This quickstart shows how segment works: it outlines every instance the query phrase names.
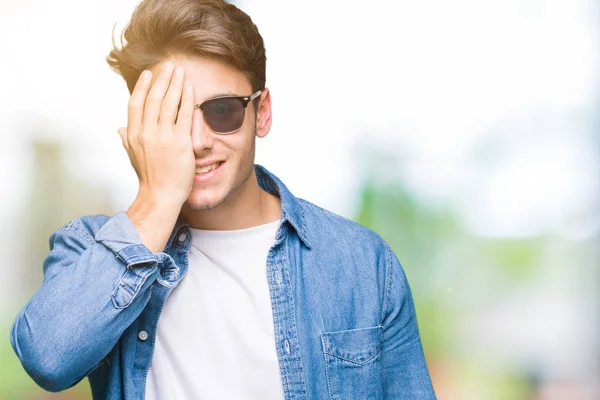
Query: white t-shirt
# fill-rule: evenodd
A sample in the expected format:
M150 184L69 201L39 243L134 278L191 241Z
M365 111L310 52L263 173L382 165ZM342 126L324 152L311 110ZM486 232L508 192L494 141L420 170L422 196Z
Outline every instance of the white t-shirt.
M146 399L151 400L211 400L215 399L224 400L280 400L285 399L276 351L270 293L267 282L266 263L268 252L274 243L279 220L264 225L235 231L211 231L191 229L192 239L187 274L167 299L159 319L153 356L146 383Z

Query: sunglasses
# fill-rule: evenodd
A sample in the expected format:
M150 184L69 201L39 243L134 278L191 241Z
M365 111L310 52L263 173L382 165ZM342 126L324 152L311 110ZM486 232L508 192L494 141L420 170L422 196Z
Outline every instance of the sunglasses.
M262 89L249 96L238 96L222 97L208 100L200 104L195 104L194 108L200 108L202 112L205 121L212 131L218 134L230 134L235 132L240 129L243 124L245 116L245 110L248 104L262 93Z

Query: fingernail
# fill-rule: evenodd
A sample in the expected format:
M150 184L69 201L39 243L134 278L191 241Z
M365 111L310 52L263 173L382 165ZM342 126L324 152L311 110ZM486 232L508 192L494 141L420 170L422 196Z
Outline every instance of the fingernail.
M184 86L184 90L189 91L193 90L192 89L192 83L189 81L185 81Z
M174 65L170 62L166 62L163 66L163 71L167 72L172 70L173 66Z
M145 80L146 79L148 79L151 73L149 70L144 70L141 75L141 78Z
M179 76L183 75L184 70L183 67L177 67L176 71L176 75Z

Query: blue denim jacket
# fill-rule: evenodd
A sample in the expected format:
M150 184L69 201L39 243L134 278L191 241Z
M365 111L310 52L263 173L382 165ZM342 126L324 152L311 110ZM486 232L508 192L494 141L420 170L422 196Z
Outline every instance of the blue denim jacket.
M268 283L271 293L276 347L286 400L435 399L421 345L412 297L407 280L399 261L381 237L366 228L293 196L279 179L258 164L255 168L260 187L280 197L282 208L281 222L266 261ZM11 343L28 374L45 390L58 391L68 388L88 376L94 399L144 399L147 372L151 361L159 314L169 294L185 276L191 239L188 226L179 219L163 252L153 254L143 245L134 225L122 211L112 217L99 215L76 218L50 236L50 252L45 260L43 285L18 315L11 329Z

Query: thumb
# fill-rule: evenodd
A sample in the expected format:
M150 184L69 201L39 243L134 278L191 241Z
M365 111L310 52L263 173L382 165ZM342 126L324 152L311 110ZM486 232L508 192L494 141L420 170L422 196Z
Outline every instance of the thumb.
M118 129L118 133L120 136L122 140L122 143L125 149L128 150L127 132L127 128L125 127L121 127L119 128Z

